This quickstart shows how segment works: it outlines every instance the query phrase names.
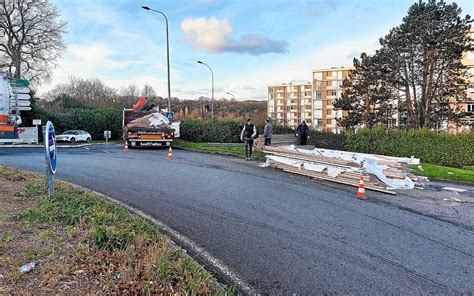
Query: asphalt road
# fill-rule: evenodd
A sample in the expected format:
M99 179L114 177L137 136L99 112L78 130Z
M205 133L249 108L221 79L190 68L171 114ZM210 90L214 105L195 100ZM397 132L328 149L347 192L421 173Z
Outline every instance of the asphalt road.
M124 150L119 146L96 146L58 151L58 177L90 188L113 197L158 219L192 240L226 264L260 293L310 295L325 293L376 294L441 294L474 293L474 228L376 201L389 200L390 196L369 193L370 200L362 201L355 198L356 189L342 186L332 186L293 176L268 168L259 168L256 162L246 162L239 159L175 150L172 162L166 159L167 150ZM44 172L44 155L41 149L4 149L0 150L0 163L40 172Z

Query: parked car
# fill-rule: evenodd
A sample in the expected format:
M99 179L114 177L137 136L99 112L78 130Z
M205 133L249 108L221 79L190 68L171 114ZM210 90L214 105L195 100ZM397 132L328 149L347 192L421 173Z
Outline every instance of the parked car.
M90 134L88 132L81 130L68 130L59 135L56 136L56 141L61 142L68 142L73 143L83 141L89 143L90 143L92 138Z

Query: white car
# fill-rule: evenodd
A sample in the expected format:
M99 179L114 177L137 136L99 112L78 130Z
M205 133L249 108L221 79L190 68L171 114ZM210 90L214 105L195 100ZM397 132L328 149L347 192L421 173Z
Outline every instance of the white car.
M56 141L59 142L68 142L73 143L83 141L89 143L90 143L92 138L90 134L88 132L81 130L68 130L59 135L56 136Z

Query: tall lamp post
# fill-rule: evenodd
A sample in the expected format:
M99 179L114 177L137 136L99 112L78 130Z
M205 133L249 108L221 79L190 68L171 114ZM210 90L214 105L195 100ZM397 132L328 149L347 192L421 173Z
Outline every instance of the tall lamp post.
M145 10L152 11L160 14L165 18L166 28L167 51L167 68L168 88L168 110L170 113L171 109L171 97L170 78L170 67L169 48L169 42L168 23L168 19L166 15L162 12L148 7L149 6L143 6L141 7Z
M236 99L234 95L232 93L228 92L226 93L232 96L234 100Z
M214 114L214 77L212 69L209 65L201 61L197 61L197 63L204 65L209 68L210 72L211 72L212 86L212 90L211 107L211 117L213 120Z

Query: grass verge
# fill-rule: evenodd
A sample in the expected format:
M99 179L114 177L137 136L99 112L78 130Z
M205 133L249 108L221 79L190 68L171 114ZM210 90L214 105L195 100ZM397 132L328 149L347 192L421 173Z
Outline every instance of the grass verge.
M160 233L154 225L145 219L131 213L115 204L88 193L75 189L64 183L57 181L55 194L49 198L45 196L44 177L0 166L0 294L64 293L71 294L158 294L164 295L233 294L234 290L220 285L206 270L166 237ZM21 273L18 268L27 262L35 262L38 267L27 273Z
M429 177L429 178L445 180L450 180L468 182L474 183L474 171L470 168L456 168L437 165L426 163L422 163L422 170L417 166L413 166L413 171L416 175Z
M228 146L213 146L208 143L200 143L180 140L173 142L173 147L174 147L186 150L201 152L216 153L214 154L228 155L243 158L245 157L245 146L233 146L232 144ZM253 150L255 157L259 159L263 159L265 155L263 152Z

